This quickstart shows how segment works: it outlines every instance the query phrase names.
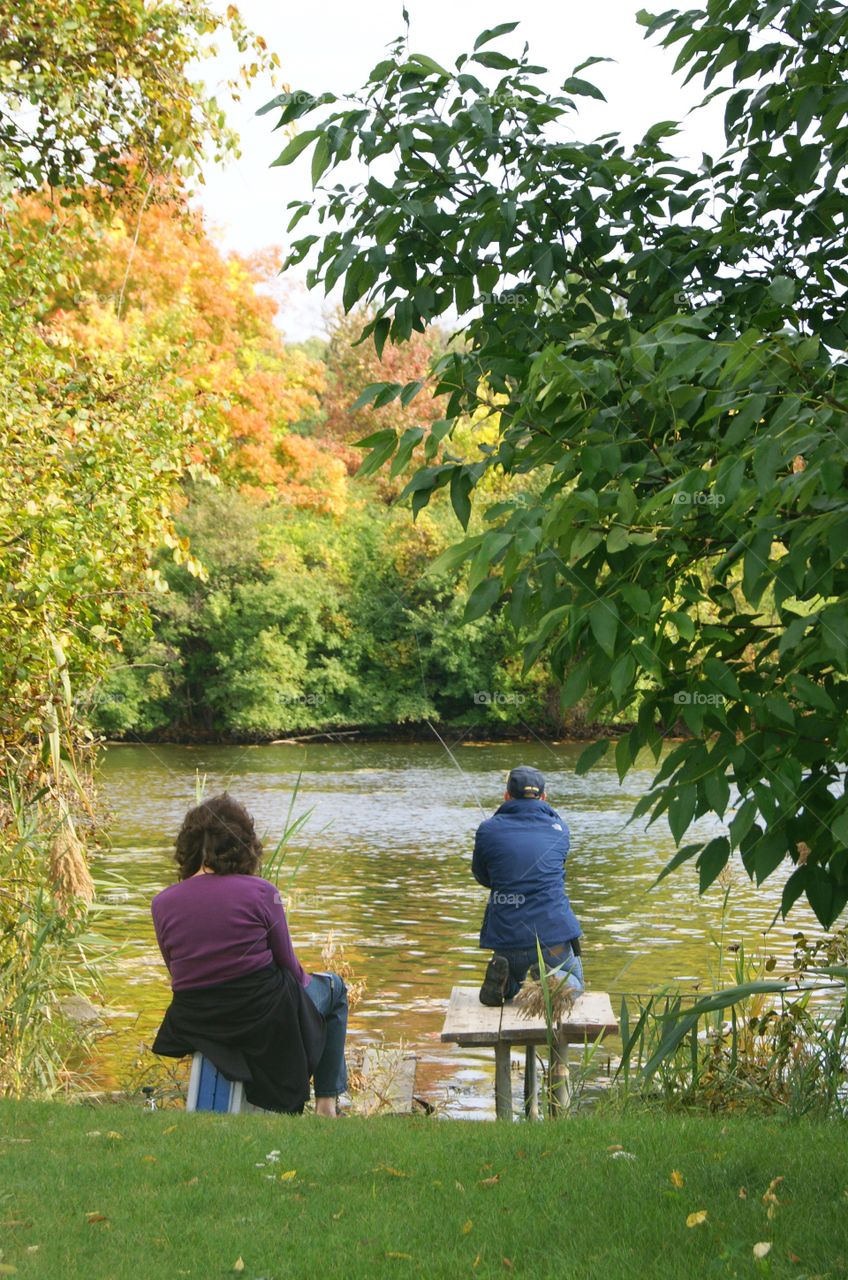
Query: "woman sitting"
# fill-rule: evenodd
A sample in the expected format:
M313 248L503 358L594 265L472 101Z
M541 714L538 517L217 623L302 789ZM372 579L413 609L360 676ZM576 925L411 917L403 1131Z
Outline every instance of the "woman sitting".
M179 881L153 898L152 913L157 940L172 980L173 998L153 1045L153 1052L176 1057L200 1051L229 1079L243 1081L248 1102L265 1109L299 1114L309 1097L309 1078L313 1075L318 1115L336 1117L338 1095L346 1089L344 1050L347 1020L347 991L341 978L333 973L306 974L295 955L279 890L258 874L263 849L247 809L225 793L206 800L188 812L175 842Z

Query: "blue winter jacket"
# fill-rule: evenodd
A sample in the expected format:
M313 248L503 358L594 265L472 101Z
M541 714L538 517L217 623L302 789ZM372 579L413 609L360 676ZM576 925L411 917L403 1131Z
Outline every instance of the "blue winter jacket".
M480 934L480 947L508 949L535 947L537 935L542 944L550 947L580 937L581 930L565 892L564 865L570 845L568 827L555 810L542 800L511 799L503 803L494 815L480 825L476 833L471 872L480 884L491 890Z

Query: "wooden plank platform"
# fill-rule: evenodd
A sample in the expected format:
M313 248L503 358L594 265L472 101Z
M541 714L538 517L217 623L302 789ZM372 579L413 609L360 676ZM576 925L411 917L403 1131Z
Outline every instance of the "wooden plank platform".
M513 1120L510 1050L513 1045L525 1047L524 1111L527 1116L535 1119L538 1115L535 1046L548 1044L548 1030L544 1018L527 1018L520 1016L520 1008L512 1001L495 1008L480 1004L478 988L457 986L452 989L440 1040L471 1046L492 1046L495 1052L495 1092L496 1114L499 1120ZM566 1058L568 1045L595 1041L607 1034L614 1035L620 1031L607 992L583 992L555 1027L549 1067L550 1107L554 1114L567 1112L569 1083Z
M613 1013L609 995L605 992L583 992L558 1024L558 1037L561 1043L580 1043L597 1040L604 1035L615 1035L618 1031L618 1023ZM530 1044L547 1042L547 1028L544 1019L528 1019L520 1016L520 1008L511 1000L501 1009L500 1039L513 1043Z
M452 991L441 1034L441 1041L470 1045L493 1045L499 1042L514 1044L543 1044L547 1042L547 1027L543 1018L522 1018L514 1000L495 1008L480 1005L478 988L455 986ZM613 1013L609 995L605 992L584 992L575 1002L558 1026L559 1040L565 1043L582 1043L586 1040L594 1041L604 1035L618 1034L618 1023Z
M491 1008L480 1004L478 988L455 986L452 990L441 1036L442 1042L451 1041L461 1044L495 1044L500 1037L501 1007Z

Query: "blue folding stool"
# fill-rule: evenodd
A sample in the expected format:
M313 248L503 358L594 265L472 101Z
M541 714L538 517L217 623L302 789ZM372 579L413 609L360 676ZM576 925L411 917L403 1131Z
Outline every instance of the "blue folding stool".
M233 1082L226 1079L217 1069L211 1061L203 1056L199 1051L193 1055L186 1106L187 1111L209 1111L221 1113L239 1113L245 1104L243 1085L241 1081Z

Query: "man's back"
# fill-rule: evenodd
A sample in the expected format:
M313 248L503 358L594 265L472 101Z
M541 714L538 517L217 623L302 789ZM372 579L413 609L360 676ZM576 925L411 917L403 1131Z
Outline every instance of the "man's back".
M472 871L478 882L491 890L480 936L480 945L492 949L534 947L537 936L543 945L552 946L579 937L581 930L564 890L564 864L569 848L569 834L565 822L545 801L533 799L508 799L491 818L481 824L476 833Z

